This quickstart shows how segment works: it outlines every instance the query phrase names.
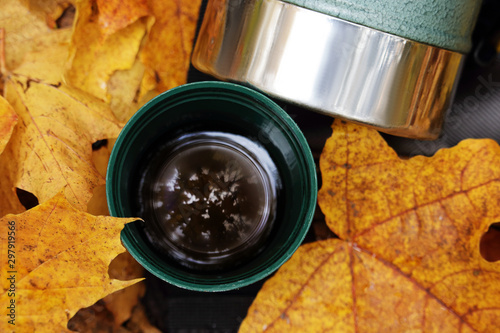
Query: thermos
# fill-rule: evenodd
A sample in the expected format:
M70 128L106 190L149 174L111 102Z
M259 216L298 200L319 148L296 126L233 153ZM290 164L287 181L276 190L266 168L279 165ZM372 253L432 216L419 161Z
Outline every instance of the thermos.
M429 0L409 1L387 0L378 1L364 0L209 0L193 53L192 62L197 69L221 79L247 85L276 98L288 101L321 113L361 123L394 135L423 139L435 139L439 135L445 115L451 104L463 61L471 46L471 35L481 3L473 0Z

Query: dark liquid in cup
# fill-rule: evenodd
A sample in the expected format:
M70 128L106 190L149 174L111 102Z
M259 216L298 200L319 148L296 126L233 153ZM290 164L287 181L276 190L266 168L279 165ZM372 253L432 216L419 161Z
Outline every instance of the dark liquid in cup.
M281 181L276 167L266 150L256 142L239 135L220 132L196 132L179 137L151 152L143 163L138 191L138 213L145 221L145 233L157 250L161 253L190 268L206 270L217 270L236 265L256 255L263 247L275 220Z

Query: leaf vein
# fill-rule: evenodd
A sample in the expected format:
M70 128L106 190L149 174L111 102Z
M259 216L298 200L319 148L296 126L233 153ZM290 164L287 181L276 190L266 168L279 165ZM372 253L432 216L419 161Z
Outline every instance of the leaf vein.
M320 270L333 256L342 250L343 250L342 246L341 248L337 248L333 251L323 260L319 263L319 264L307 278L300 288L296 293L293 298L287 306L282 312L281 315L274 319L266 328L264 332L273 327L278 320L282 317L282 315L286 315L287 313L297 300L303 292L307 286L309 282Z

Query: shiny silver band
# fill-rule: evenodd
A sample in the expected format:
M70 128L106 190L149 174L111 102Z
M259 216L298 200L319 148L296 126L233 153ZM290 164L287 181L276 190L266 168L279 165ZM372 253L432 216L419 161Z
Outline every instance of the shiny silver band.
M335 117L339 117L373 126L382 131L396 135L425 139L435 139L439 134L445 113L451 103L463 58L462 54L413 41L276 0L210 0L192 57L192 63L197 68L220 79L244 83L271 95Z

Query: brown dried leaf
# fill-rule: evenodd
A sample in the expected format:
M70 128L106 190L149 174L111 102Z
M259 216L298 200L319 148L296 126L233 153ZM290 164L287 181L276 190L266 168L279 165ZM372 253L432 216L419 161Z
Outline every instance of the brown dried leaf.
M487 260L491 262L500 261L500 223L494 223L489 229L487 233L482 236L480 246L481 255Z
M122 326L118 326L115 324L113 315L106 307L103 300L100 300L89 307L81 309L68 321L68 328L73 331L76 331L80 333L130 333L129 330Z
M140 299L144 296L146 285L143 283L139 283L129 287L107 296L103 300L104 303L109 312L113 314L115 325L119 326L131 318L133 310L138 304ZM141 278L144 276L144 269L128 252L124 252L116 257L110 264L108 272L110 277L121 280L129 280Z
M161 331L151 325L146 315L144 307L140 302L133 308L132 313L128 320L120 326L115 321L115 315L108 309L104 299L99 301L90 307L85 308L80 310L74 317L70 319L68 326L71 330L83 333L111 333L161 333ZM112 296L121 291L119 291L108 296ZM130 289L130 287L123 289L124 290Z
M106 189L105 185L100 185L94 188L92 197L89 201L87 207L87 212L93 215L99 215L110 216L109 212L106 195ZM114 140L106 140L108 143L99 149L92 151L92 162L95 167L97 171L102 177L106 176L107 167L113 144L114 144Z
M125 321L129 320L132 314L133 309L138 303L140 299L144 296L146 285L143 283L137 283L133 285L124 289L118 291L105 297L103 301L107 309L113 314L114 322L116 326L121 326Z
M161 331L152 325L146 315L144 307L140 304L134 308L131 319L127 322L126 326L129 331L133 333L161 333Z

